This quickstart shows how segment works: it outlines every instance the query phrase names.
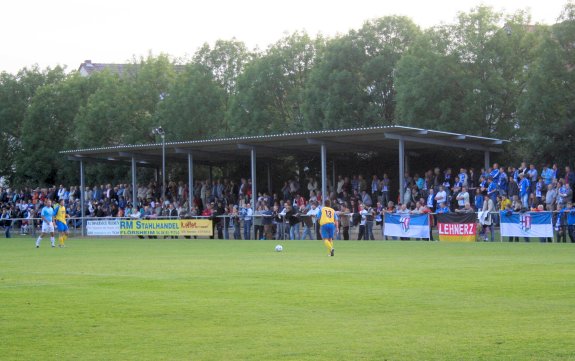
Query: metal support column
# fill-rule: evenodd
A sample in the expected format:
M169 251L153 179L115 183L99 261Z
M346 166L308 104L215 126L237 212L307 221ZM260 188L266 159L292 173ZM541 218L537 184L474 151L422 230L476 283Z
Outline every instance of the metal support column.
M327 163L326 148L325 144L321 144L321 177L322 177L321 181L322 185L321 184L322 190L322 202L330 198L327 194Z
M403 202L404 193L404 189L405 185L404 186L405 177L404 179L405 167L405 146L404 139L399 139L399 175L400 197L400 202Z
M131 160L131 166L132 186L132 203L133 207L138 207L137 200L137 190L138 192L137 185L137 178L136 161L134 157L132 157Z
M404 168L405 172L409 173L410 171L410 158L408 154L405 154L405 159L404 164L405 164Z
M84 161L80 160L80 187L81 189L80 194L81 200L80 198L81 214L82 219L81 222L81 235L85 237L85 225L84 221L85 213L85 188L84 171L84 167L83 162Z
M486 172L490 166L490 153L489 151L485 151L484 154L484 165Z
M188 155L188 211L191 213L193 201L194 192L193 163L193 157L191 152L189 152Z
M256 176L256 151L255 147L251 147L251 169L252 191L252 199L251 197L252 209L255 214L257 197Z

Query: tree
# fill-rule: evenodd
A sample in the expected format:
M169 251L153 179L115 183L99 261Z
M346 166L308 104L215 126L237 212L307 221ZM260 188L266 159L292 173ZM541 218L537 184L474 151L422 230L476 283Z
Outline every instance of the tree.
M419 28L407 17L391 16L372 20L365 23L359 31L351 31L345 36L334 39L328 43L322 57L310 75L310 81L307 91L305 111L307 124L312 129L345 128L395 123L395 77L397 62L410 47L420 33Z
M367 57L362 67L362 71L366 86L366 91L369 98L369 118L378 120L385 124L393 124L395 120L396 93L395 82L397 63L410 48L414 42L421 33L418 27L409 18L401 16L388 16L366 22L357 34L360 43L363 47Z
M163 99L155 116L157 123L163 125L166 130L166 137L171 141L176 141L223 136L228 134L224 120L225 92L213 77L210 69L202 65L193 63L186 66L186 70L180 74L170 89L168 95Z
M250 61L253 55L248 50L243 42L237 41L235 38L231 40L217 40L212 50L206 42L195 54L193 62L204 66L212 72L214 79L226 92L230 96L235 95L237 88L237 79L242 73L245 67Z
M442 34L441 29L430 29L418 38L412 48L398 63L398 69L395 82L397 94L396 123L400 125L406 125L424 128L465 132L460 125L460 117L464 110L464 90L462 82L464 78L463 69L456 54L448 54L449 43Z
M97 80L81 77L76 73L59 82L45 85L37 89L22 124L21 145L21 150L17 155L15 161L15 178L18 184L35 185L52 185L59 181L78 181L77 170L60 152L65 149L74 149L79 146L75 137L75 118L79 108L85 104L89 96L97 86Z
M517 121L518 100L526 86L526 69L533 60L531 50L538 39L529 26L529 16L523 11L506 18L488 7L481 6L468 13L460 13L457 24L441 26L427 31L407 55L400 60L398 76L398 118L400 123L416 126L494 137L512 138Z
M108 146L126 144L141 144L155 141L150 131L156 126L154 116L160 101L167 96L175 78L174 64L164 54L156 58L150 56L146 59L141 59L139 63L131 64L126 73L121 76L105 72L93 75L101 78L100 87L90 96L86 105L81 108L76 119L77 123L77 137L80 147Z
M521 98L519 114L521 120L518 125L518 140L520 155L533 160L544 162L556 161L561 164L572 164L575 160L573 153L575 145L575 74L573 70L575 66L575 8L574 4L567 4L558 22L549 29L541 29L543 42L533 51L537 54L536 61L529 67L527 87Z
M319 51L324 41L320 38L313 40L306 34L296 32L280 40L271 46L266 52L256 59L252 60L238 80L238 92L233 98L228 114L233 134L263 134L299 131L305 128L302 111L305 88L310 72L314 65Z
M368 118L369 97L365 90L366 86L362 69L366 56L363 48L355 36L355 31L345 36L329 41L309 76L309 80L306 89L305 102L303 107L305 126L307 130L324 129L349 128L373 124L374 120Z
M30 69L25 68L19 71L15 76L4 72L0 73L0 155L0 176L5 177L8 181L13 182L15 174L15 162L17 157L22 151L22 126L30 105L36 93L37 89L46 84L51 84L59 82L63 80L65 76L63 68L57 67L53 69L49 68L41 71L37 66Z

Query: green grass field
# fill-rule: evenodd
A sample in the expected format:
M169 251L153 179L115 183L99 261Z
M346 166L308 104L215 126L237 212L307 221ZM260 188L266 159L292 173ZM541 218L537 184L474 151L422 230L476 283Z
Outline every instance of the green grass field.
M336 257L328 258L321 241L284 241L284 252L274 253L274 241L92 239L70 239L66 249L52 249L45 238L40 249L35 249L32 238L0 239L0 360L562 360L575 359L575 244L499 243L447 244L434 242L358 241L336 243Z

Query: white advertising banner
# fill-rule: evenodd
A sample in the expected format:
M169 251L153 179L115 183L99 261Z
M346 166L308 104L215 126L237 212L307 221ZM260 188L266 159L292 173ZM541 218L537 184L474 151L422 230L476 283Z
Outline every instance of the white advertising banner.
M120 236L120 220L108 220L91 220L87 221L86 227L88 236Z

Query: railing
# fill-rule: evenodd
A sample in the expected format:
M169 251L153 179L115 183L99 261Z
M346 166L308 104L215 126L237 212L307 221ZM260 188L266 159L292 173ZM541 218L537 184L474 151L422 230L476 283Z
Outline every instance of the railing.
M86 222L93 220L147 220L200 219L219 219L224 221L214 223L214 239L220 235L226 239L246 239L246 233L249 239L254 239L257 234L258 239L274 239L278 240L295 239L320 239L318 225L313 218L310 226L309 221L305 222L301 219L315 216L306 214L296 214L300 221L293 225L289 225L289 221L283 214L271 215L252 214L251 219L251 225L245 221L246 216L232 215L175 217L165 216L152 216L140 218L122 217L71 217L67 219L70 235L75 236L81 236L86 235ZM41 232L42 218L11 218L10 235L27 235L36 236ZM367 238L371 238L372 231L375 241L390 238L383 235L384 224L373 220L365 220ZM340 226L340 231L337 235L338 240L344 236L344 230L349 232L349 239L357 239L361 224L353 225L352 219L353 213L346 213L339 216L349 217L349 229L345 230ZM557 211L553 211L553 228L566 238L566 236L575 237L575 226L568 226L566 222L562 222L557 228L556 221ZM499 228L499 212L490 212L493 223L489 231L497 232ZM254 218L271 219L263 224L254 224ZM439 213L427 213L432 217ZM431 221L430 225L433 230L435 225ZM472 212L477 216L479 212ZM8 229L3 225L4 231Z

